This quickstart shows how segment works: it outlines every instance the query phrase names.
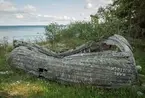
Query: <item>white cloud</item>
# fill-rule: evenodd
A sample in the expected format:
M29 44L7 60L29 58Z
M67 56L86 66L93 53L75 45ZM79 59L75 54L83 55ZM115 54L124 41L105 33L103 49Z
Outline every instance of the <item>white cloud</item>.
M52 18L56 16L47 15L43 15L44 18Z
M19 19L24 18L23 16L26 14L33 15L35 14L33 13L37 10L36 9L34 6L30 5L23 6L25 7L21 9L22 8L17 8L13 3L7 0L0 0L0 13L1 17L5 16L9 16L10 18L10 16L14 18L13 15L17 16L15 17ZM5 17L6 21L7 19L6 18L8 17Z
M66 16L63 16L63 19L66 20L70 20L70 17Z
M8 20L10 20L15 21L13 20L17 21L19 21L15 19L17 18L18 19L23 19L23 21L25 17L27 20L35 16L36 14L35 15L36 9L35 7L31 5L27 5L22 8L17 8L16 5L11 2L7 0L0 0L0 23L4 23L2 22L7 21L12 22ZM33 19L29 20L30 21Z
M29 12L36 12L36 7L33 6L28 4L29 5L24 6L24 11Z
M0 12L4 12L4 11L8 12L11 11L9 12L16 11L17 10L13 3L7 1L1 0L0 3Z
M99 7L103 7L107 5L108 4L112 3L112 0L86 0L86 3L85 8L88 9L98 10Z
M72 17L72 20L75 21L76 21L76 18Z
M16 18L21 19L23 19L25 17L21 14L16 14Z
M12 1L14 0L0 0L0 24L6 23L4 22L7 21L10 23L15 23L24 24L31 23L48 23L54 21L60 23L65 23L63 22L69 23L71 21L82 20L80 21L85 20L85 21L90 20L90 14L95 14L100 6L104 6L108 4L112 0L84 0L86 3L85 8L80 6L78 7L69 7L64 6L63 10L59 10L59 8L60 7L55 5L57 4L48 5L52 7L49 8L57 8L58 10L46 9L42 9L36 10L36 7L30 4L21 6L19 5L20 6L15 5ZM41 10L41 12L38 11ZM46 5L45 7L47 8ZM85 10L88 9L90 10ZM61 11L63 12L58 12ZM42 6L41 4L40 6ZM80 13L81 12L83 13Z
M41 14L37 14L38 17L42 17L42 15Z
M50 19L54 21L66 21L77 20L73 17L71 17L64 15L66 16L58 16L48 15L44 15L42 16L46 19L44 20L49 20Z
M86 3L88 4L84 7L87 9L89 9L93 7L91 3Z

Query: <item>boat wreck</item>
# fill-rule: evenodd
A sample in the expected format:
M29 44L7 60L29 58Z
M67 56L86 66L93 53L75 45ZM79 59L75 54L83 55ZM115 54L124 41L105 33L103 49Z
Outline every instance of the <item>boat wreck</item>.
M50 50L35 44L32 44L20 41L14 41L14 47L15 47L8 57L8 61L9 65L13 68L21 69L29 73L52 80L62 83L68 83L85 84L94 85L98 87L109 88L118 88L124 86L128 86L136 84L138 81L138 73L137 73L135 60L132 52L132 48L131 46L126 39L122 36L115 34L115 35L108 38L99 42L91 41L78 47L75 49L60 53L56 53Z

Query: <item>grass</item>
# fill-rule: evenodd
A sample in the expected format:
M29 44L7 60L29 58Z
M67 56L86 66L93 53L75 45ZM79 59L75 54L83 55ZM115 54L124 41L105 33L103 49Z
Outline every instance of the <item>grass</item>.
M5 55L0 55L0 72L4 72L7 71L12 73L6 74L0 74L0 98L145 98L144 96L138 96L136 92L132 89L130 88L110 89L112 90L106 89L99 89L95 87L90 86L74 85L69 86L67 85L60 84L43 79L38 78L21 71L13 71L8 65L6 61ZM143 49L144 48L139 48L135 47L134 55L135 55L136 60L137 64L142 66L143 70L140 72L143 74L145 74L145 53ZM3 53L2 51L1 53Z

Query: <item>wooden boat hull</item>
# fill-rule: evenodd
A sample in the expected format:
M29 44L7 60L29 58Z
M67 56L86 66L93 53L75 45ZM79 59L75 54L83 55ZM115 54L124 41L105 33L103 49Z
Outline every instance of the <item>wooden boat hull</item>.
M56 81L61 82L71 83L88 84L95 85L99 87L109 88L113 88L132 85L136 83L137 83L137 71L136 71L134 58L132 53L131 50L128 45L125 46L129 48L120 51L121 52L115 51L105 51L81 53L76 52L76 54L73 50L73 54L70 55L71 52L67 52L70 54L63 56L65 55L62 55L67 53L56 54L50 51L46 54L44 50L46 50L45 49L35 45L29 44L21 44L13 50L10 55L8 59L9 65L16 68L24 70L29 73L31 73L37 76L39 76L47 78L47 79ZM110 39L107 40L103 42L106 43L108 42L105 42L110 40Z

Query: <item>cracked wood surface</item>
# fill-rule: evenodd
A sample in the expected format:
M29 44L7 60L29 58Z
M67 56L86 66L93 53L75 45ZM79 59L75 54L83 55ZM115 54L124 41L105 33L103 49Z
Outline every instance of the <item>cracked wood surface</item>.
M117 88L119 87L132 85L137 83L138 81L138 76L137 71L135 67L136 65L130 44L128 42L124 37L115 34L115 35L110 37L107 39L100 42L97 42L91 41L85 44L78 47L75 48L77 49L67 51L62 53L56 53L50 50L37 45L23 42L17 41L14 42L15 49L13 50L9 56L8 61L8 62L11 67L20 69L24 70L29 73L34 74L34 75L44 77L50 80L53 80L59 82L66 83L70 83L89 84L94 85L98 87L111 88ZM115 50L111 50L110 46L114 46L118 47L119 51ZM104 44L108 46L107 48L103 46Z

